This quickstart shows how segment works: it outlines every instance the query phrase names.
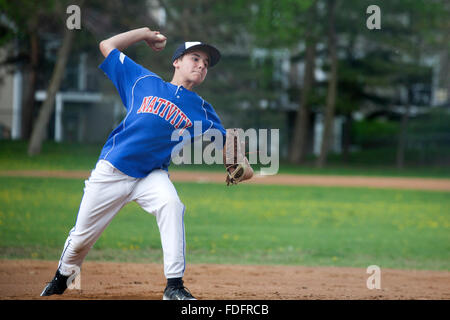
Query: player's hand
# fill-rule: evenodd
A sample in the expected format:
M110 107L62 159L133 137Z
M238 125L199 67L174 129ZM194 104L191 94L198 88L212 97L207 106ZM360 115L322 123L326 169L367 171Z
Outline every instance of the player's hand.
M160 51L164 49L166 42L167 38L158 31L150 31L149 35L148 36L145 40L148 46L152 48L152 49L156 51Z

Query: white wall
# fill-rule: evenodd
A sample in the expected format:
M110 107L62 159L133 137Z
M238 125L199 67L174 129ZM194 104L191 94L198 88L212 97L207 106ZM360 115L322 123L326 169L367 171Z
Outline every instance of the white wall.
M8 67L2 66L0 68L0 125L3 130L8 130L10 135L12 126L13 116L13 81L14 75L8 72ZM3 60L5 57L5 49L0 48L0 60ZM4 132L0 132L0 137L4 136Z

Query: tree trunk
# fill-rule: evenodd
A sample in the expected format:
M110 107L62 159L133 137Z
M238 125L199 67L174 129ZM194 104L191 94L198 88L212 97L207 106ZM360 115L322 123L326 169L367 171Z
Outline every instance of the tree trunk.
M303 163L306 155L307 154L309 125L310 109L308 104L309 94L314 84L315 59L316 55L316 46L315 35L312 30L312 27L316 21L315 20L316 9L314 3L309 10L308 19L308 26L310 26L306 34L305 66L303 82L303 88L301 92L301 97L299 103L299 109L296 114L290 148L289 161L294 164L298 164Z
M337 59L335 19L336 0L329 0L327 4L329 16L329 25L328 32L329 48L330 62L331 68L329 77L327 97L325 115L323 136L320 153L316 163L317 167L321 168L325 166L331 140L332 140L336 96L337 78Z
M346 117L345 123L343 127L343 160L346 164L347 163L349 159L351 140L351 133L352 125L353 121L351 113L347 113L345 117Z
M301 95L299 110L297 111L291 143L289 159L291 163L301 163L304 161L307 150L308 141L309 121L310 112L308 104L309 93L313 85L314 81L315 57L315 42L311 42L307 44L306 53L305 69L303 85L303 89Z
M41 107L38 118L34 126L28 148L28 155L34 155L39 154L41 151L42 144L52 112L54 108L54 103L56 94L58 91L64 75L66 65L69 55L75 31L65 28L65 32L61 47L58 52L57 60L53 72L47 92L46 98Z
M39 61L39 42L38 35L36 29L32 29L34 30L30 30L30 61L29 78L28 82L27 95L22 106L22 135L21 135L23 139L29 139L32 131L34 111L35 107L35 96L37 76L37 69Z
M404 167L405 152L406 146L407 134L407 130L409 119L410 106L408 100L408 102L405 107L405 111L402 116L401 121L399 136L397 148L396 160L396 164L398 169L403 169Z

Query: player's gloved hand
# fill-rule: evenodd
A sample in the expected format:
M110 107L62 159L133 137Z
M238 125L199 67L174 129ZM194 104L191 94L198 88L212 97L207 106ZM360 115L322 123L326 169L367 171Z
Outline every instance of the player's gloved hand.
M247 158L245 156L245 142L240 140L238 134L238 130L234 128L232 129L226 129L226 140L224 148L223 157L224 163L227 173L226 180L227 186L240 183L239 182L251 179L253 175L253 170L250 165Z

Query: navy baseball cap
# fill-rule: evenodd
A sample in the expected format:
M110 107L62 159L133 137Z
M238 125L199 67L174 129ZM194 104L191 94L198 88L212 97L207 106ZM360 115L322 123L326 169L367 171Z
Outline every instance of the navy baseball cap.
M187 52L192 51L196 49L205 51L209 56L210 60L209 63L209 67L212 67L218 63L221 57L219 50L212 46L208 44L200 42L184 42L176 49L174 53L172 58L172 62L179 58L180 57Z

